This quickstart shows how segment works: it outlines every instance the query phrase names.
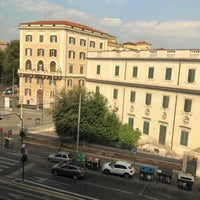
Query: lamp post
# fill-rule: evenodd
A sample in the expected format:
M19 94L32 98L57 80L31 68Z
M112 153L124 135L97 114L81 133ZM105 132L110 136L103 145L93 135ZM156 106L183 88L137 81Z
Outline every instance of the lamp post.
M23 123L23 120L19 114L15 113L11 113L7 114L4 114L0 115L0 121L1 119L2 121L3 117L14 115L16 115L20 121L21 128L20 129L21 143L21 148L23 145L23 139L25 135L25 131ZM22 179L24 182L24 160L25 152L21 152L23 153L22 158Z

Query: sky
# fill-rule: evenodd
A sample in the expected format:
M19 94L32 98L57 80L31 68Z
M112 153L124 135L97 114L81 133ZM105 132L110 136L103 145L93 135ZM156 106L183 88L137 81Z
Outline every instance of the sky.
M64 20L78 23L86 25L112 35L116 36L118 43L144 41L150 43L152 49L160 48L171 49L189 49L200 48L200 0L0 0L0 40L8 42L15 39L19 39L19 32L18 25L23 22L28 22L44 20Z

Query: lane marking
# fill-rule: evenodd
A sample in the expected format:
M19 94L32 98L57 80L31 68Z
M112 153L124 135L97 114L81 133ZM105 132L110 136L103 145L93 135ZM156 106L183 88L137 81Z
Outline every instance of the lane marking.
M106 189L113 190L119 192L128 194L133 195L135 194L132 192L127 191L115 188L111 187L109 187L101 185L88 182L83 181L85 182L83 183L87 183L86 184L94 186L99 187Z
M19 163L19 161L12 159L1 156L0 155L0 159L3 160L8 161L14 163Z
M82 198L90 200L99 200L99 199L83 195L68 191L60 189L55 188L50 186L48 186L41 184L30 181L24 180L24 182L16 182L17 180L21 181L21 179L15 179L15 181L14 182L21 185L25 185L33 188L36 188L40 186L40 189L47 190L51 190L51 192L57 193L64 196L67 195L74 195L71 197L75 197L74 198L82 200ZM33 185L29 185L29 183L31 184Z

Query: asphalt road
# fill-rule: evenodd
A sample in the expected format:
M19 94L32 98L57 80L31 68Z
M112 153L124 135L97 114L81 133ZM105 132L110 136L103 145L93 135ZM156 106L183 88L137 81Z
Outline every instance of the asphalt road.
M9 195L13 195L14 192L19 185L18 192L21 199L27 199L27 191L24 191L24 188L34 187L35 189L30 191L31 196L37 196L40 192L45 191L45 195L48 194L48 198L46 196L43 199L51 199L54 194L58 199L62 196L65 200L70 195L78 199L99 200L108 200L112 199L121 200L131 200L133 199L138 200L145 198L155 200L179 200L181 195L181 200L188 200L192 198L195 200L200 198L200 190L195 189L191 192L178 189L175 183L168 185L154 181L149 183L140 180L137 173L133 178L127 180L120 176L106 175L98 171L87 170L87 175L81 180L76 181L70 178L52 175L50 171L52 164L47 161L47 156L51 153L58 151L53 148L31 145L29 153L28 161L25 163L24 186L18 181L22 179L22 165L20 160L21 156L20 153L14 152L9 152L4 149L0 149L0 169L2 169L0 173L1 181L5 179L16 181L10 187L14 191L9 190L6 193L6 187L9 187L1 183L0 191L5 191L7 199L12 199ZM8 167L1 168L1 165L7 165Z

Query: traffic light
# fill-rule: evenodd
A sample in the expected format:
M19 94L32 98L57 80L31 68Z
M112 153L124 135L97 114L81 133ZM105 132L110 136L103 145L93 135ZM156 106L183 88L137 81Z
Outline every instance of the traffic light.
M22 159L23 164L26 160L27 162L28 152L27 145L23 143L21 147Z
M23 154L22 157L22 161L23 163L27 161L27 155Z

